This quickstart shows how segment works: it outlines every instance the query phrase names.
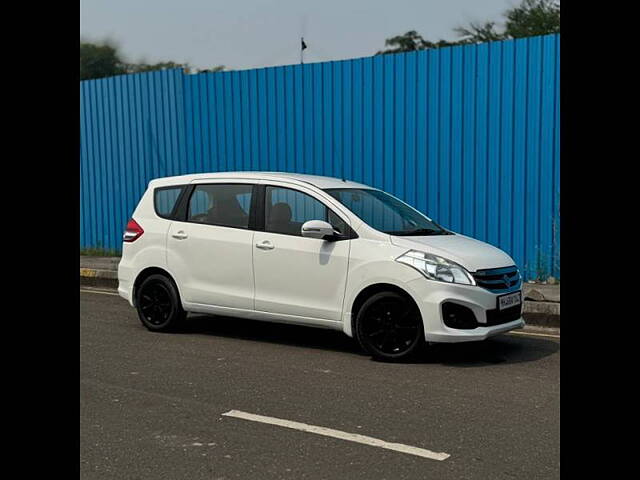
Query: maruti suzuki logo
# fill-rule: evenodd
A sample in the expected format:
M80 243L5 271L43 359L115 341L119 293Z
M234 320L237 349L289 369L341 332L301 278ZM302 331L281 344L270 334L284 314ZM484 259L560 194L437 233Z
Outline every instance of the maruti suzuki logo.
M505 274L503 277L503 280L507 286L510 286L510 282L511 283L508 275Z

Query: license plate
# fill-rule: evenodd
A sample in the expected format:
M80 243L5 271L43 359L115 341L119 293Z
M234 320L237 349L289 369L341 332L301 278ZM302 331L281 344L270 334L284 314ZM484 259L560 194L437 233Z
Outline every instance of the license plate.
M498 297L498 306L499 310L501 310L521 304L521 291L508 294Z

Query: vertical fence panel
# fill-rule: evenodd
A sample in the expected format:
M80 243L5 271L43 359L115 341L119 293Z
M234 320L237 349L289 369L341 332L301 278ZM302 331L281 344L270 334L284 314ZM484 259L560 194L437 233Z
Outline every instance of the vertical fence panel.
M354 65L354 61L342 61L338 65L341 72L339 88L341 92L341 128L336 130L340 135L342 147L340 155L340 170L343 178L354 178L354 165L356 161L353 154L353 139L354 135L353 131L355 122L353 114L353 97L352 70Z
M393 130L394 136L393 185L392 189L399 198L406 199L405 185L406 157L405 146L406 129L407 131L406 120L406 54L396 56L395 74L394 103L394 107L395 113L394 117Z
M463 78L463 122L462 145L463 167L463 187L465 194L463 200L463 207L462 211L463 217L462 232L471 236L475 236L474 219L474 200L476 169L476 115L476 67L477 47L473 45L462 47L464 71Z
M488 131L487 170L488 175L487 182L487 241L495 245L499 243L499 229L500 185L500 151L501 133L500 124L502 112L501 95L502 86L501 82L502 78L501 74L502 42L495 42L489 45L489 67L488 120L487 127Z
M500 166L500 184L499 235L498 244L511 252L513 243L513 222L503 220L512 218L513 206L512 198L514 185L513 178L513 155L514 149L513 145L514 109L514 41L503 42L503 47L501 59L502 64L501 85L501 114L500 135L501 141L499 162Z
M478 45L476 61L476 94L475 117L475 127L476 131L475 140L475 194L474 201L475 211L474 215L475 223L474 233L476 238L485 241L487 236L487 179L488 175L487 166L487 147L489 134L487 130L488 110L488 93L489 79L488 58L489 52L487 43Z
M514 259L519 265L524 266L526 240L525 236L526 204L526 139L527 121L526 100L528 84L528 69L527 61L528 55L526 38L514 41L515 55L515 62L514 87L515 91L514 106L514 127L513 184L513 191L512 196L513 206L512 223L513 227L512 250Z
M453 230L484 240L507 251L530 279L538 275L559 275L560 241L560 173L559 120L560 51L559 34L530 38L325 63L190 75L177 69L86 81L80 83L80 247L120 248L122 229L151 178L205 171L246 170L277 170L329 175L355 180L389 191Z
M452 49L451 72L451 139L462 139L463 103L463 49ZM450 203L451 215L449 223L451 229L455 231L460 231L462 227L462 199L463 195L462 184L462 141L452 141L450 157L451 159L451 180Z
M80 142L79 146L80 152L80 204L83 205L83 201L88 203L88 197L89 189L88 187L90 175L88 168L90 168L90 164L88 160L87 146L88 142L87 136L86 117L86 110L81 108L80 111ZM80 225L83 226L87 224L91 221L88 217L88 209L80 208ZM80 229L80 245L90 244L91 240L87 237L87 229ZM86 89L86 85L80 84L80 104L82 105L85 101L84 97Z
M553 200L552 202L554 215L553 234L553 251L552 255L553 261L553 274L558 278L560 274L560 171L560 127L561 129L560 117L560 36L555 36L556 54L554 60L555 77L554 86L554 126L553 130L554 134L553 143L553 190L552 188Z
M527 67L528 75L527 104L526 108L527 114L526 171L526 194L525 198L526 208L525 255L527 261L525 265L528 271L538 272L541 268L539 225L538 219L540 214L539 194L540 178L540 150L541 130L540 126L541 100L541 87L542 59L541 38L528 38L528 60Z
M372 162L373 162L373 145L374 129L373 100L374 95L373 74L373 58L369 57L362 59L362 83L363 87L362 106L362 127L363 131L362 148L362 181L366 184L371 185L374 181Z
M439 52L440 62L439 120L439 140L438 163L439 175L437 179L439 192L438 209L433 212L444 226L451 228L450 216L451 176L451 155L450 157L451 148L451 49L445 49L447 51Z
M295 125L296 121L295 110L295 90L293 66L287 66L286 69L284 91L285 89L286 107L285 114L286 136L286 153L285 170L291 172L295 171Z
M428 53L428 70L426 88L428 89L427 110L428 117L427 124L428 124L426 137L427 149L427 184L428 188L427 195L426 210L433 216L437 216L439 209L439 205L438 201L440 188L438 167L440 147L439 123L440 109L440 87L439 83L440 75L440 53L431 49Z
M427 52L418 52L416 59L417 64L416 79L416 162L415 178L416 200L413 205L418 209L427 213L427 196L423 191L428 184L427 167L428 143L426 140L428 138L427 117L428 113L427 104L427 88L428 56Z

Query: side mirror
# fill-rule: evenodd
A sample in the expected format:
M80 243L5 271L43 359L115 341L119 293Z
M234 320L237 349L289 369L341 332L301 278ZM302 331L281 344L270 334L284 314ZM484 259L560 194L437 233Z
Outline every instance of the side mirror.
M331 241L335 239L337 233L329 223L324 221L318 220L312 220L304 223L301 228L301 233L303 237L313 238Z

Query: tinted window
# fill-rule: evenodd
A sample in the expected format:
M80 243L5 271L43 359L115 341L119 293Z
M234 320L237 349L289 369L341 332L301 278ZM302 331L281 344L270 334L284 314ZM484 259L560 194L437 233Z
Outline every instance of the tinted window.
M179 185L179 187L161 188L154 189L154 204L156 213L161 217L169 218L175 206L177 200L184 187Z
M249 213L253 186L244 184L232 185L224 184L216 185L197 185L190 198L187 219L191 222L240 228L249 228Z
M368 189L327 189L326 191L370 226L379 231L394 235L445 235L450 233L422 214L387 193L378 190Z
M298 191L286 188L272 187L267 186L266 190L265 211L265 231L270 232L301 236L301 228L304 223L311 220L321 220L328 221L338 232L345 233L345 223L334 213L327 208L323 203L308 195Z

